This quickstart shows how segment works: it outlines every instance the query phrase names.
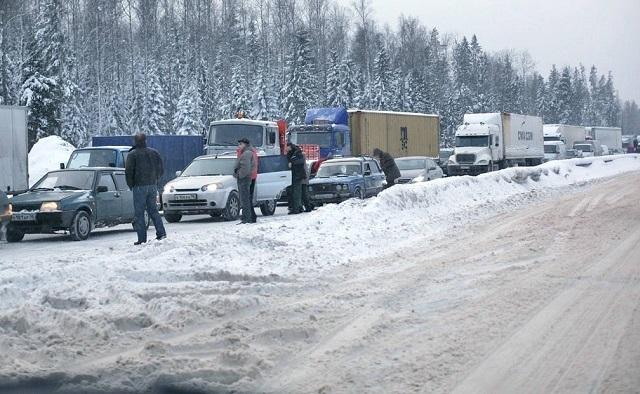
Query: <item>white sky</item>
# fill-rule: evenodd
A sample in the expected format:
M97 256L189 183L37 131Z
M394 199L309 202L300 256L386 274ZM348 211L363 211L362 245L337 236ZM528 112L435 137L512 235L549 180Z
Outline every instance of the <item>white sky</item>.
M373 16L378 22L396 27L398 19L402 14L419 18L428 28L436 27L442 33L453 33L459 36L476 34L483 48L493 51L505 49L528 50L536 63L536 68L546 77L552 64L560 66L583 63L587 69L594 63L600 73L613 72L615 85L619 91L622 100L633 99L640 104L640 0L372 0Z

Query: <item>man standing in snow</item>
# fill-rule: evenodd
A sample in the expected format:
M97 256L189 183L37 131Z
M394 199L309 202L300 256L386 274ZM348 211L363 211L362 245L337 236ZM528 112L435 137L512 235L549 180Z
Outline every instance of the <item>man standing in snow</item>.
M146 211L153 222L156 230L156 239L159 240L166 238L166 232L160 215L158 211L156 200L158 193L157 184L164 171L163 164L160 154L155 150L146 146L146 134L140 133L135 135L134 140L134 147L127 157L125 166L126 180L129 187L133 190L135 217L135 221L134 225L139 239L133 245L139 245L147 242L147 228L145 224L144 212Z
M251 192L251 186L253 178L254 165L254 153L250 145L250 141L246 138L243 138L238 141L238 155L234 169L234 177L237 179L242 215L240 224L255 223L255 213L253 207L253 196ZM256 169L256 179L257 177L257 166Z
M385 188L388 188L394 185L396 180L402 176L397 166L393 157L388 153L381 150L382 149L375 148L373 151L373 156L378 160L383 171L385 175L387 184L386 184Z
M302 186L303 181L306 177L305 160L302 150L296 145L290 142L287 145L287 157L292 175L291 194L289 210L289 214L297 214L302 213Z

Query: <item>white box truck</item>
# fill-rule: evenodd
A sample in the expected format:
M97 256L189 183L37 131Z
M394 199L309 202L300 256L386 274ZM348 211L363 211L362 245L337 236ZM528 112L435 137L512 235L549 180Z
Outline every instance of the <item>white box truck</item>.
M545 124L543 127L544 137L544 141L563 141L567 147L572 147L575 142L586 140L586 129L584 126L580 126L561 124Z
M16 192L28 190L28 140L27 123L28 107L6 106L0 105L0 187L3 191Z
M468 174L473 175L513 166L533 166L541 164L544 158L544 148L543 125L540 117L508 113L480 113L464 115L463 123L456 131L456 140L454 154L449 158L448 165L449 175L461 175Z
M587 127L587 134L594 140L598 140L601 145L606 145L610 153L616 154L620 153L624 153L622 147L622 129L615 127Z

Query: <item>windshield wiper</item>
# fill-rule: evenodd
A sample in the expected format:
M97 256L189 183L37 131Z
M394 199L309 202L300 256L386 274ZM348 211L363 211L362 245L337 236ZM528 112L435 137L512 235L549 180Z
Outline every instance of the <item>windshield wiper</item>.
M34 188L30 190L32 191L52 191L55 189L51 188L43 187L37 187L39 188Z
M79 188L74 186L66 185L60 185L58 186L55 187L62 190L82 190Z

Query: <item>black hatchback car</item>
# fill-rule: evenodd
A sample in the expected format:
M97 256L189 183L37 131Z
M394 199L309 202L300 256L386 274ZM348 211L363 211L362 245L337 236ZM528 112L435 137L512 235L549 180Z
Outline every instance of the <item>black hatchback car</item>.
M85 168L53 171L48 173L26 192L12 198L12 214L6 236L8 242L20 242L26 234L51 233L67 230L74 241L86 240L94 228L115 226L121 224L134 223L133 193L127 186L124 170L111 168ZM145 220L144 226L149 226L149 221Z

